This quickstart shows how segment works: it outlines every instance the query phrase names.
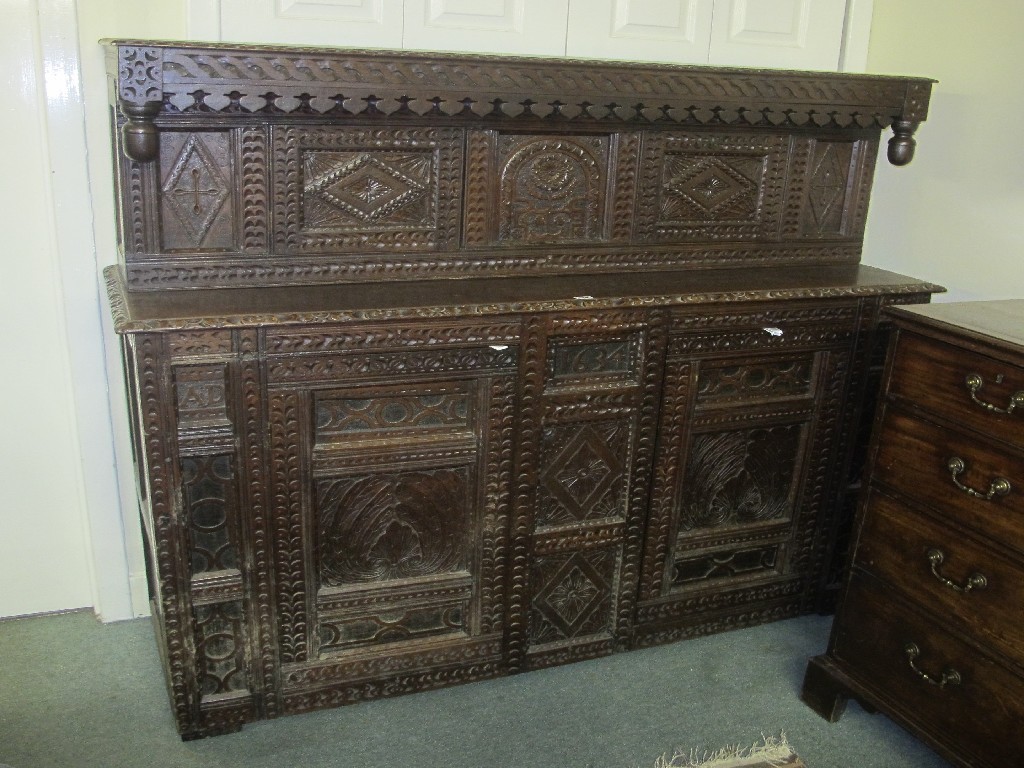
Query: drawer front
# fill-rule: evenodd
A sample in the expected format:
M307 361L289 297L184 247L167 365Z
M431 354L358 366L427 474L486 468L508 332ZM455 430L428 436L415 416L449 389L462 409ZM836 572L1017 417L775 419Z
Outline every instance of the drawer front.
M944 632L940 624L945 618L939 612L929 619L911 609L909 605L891 598L893 590L869 577L854 576L845 599L834 641L834 655L846 671L879 698L884 707L958 753L973 755L976 766L1017 766L1024 751L1024 680L967 644Z
M1024 551L1024 458L997 450L975 437L943 428L921 419L914 418L891 406L886 409L872 479L889 486L903 496L920 500L953 517L968 526L1019 550ZM993 494L991 498L979 498L970 492L987 494L1003 481L1009 485L1009 492ZM957 458L963 469L955 472L949 465Z
M1024 400L1024 369L977 353L904 331L899 338L890 384L890 393L907 399L917 406L974 429L990 437L1017 445L1024 445L1024 402L1011 407L1016 396Z
M1024 565L993 554L986 546L876 491L871 493L854 563L898 587L917 602L938 614L944 615L1024 665L1024 637L1019 628L1021 608L1024 603Z

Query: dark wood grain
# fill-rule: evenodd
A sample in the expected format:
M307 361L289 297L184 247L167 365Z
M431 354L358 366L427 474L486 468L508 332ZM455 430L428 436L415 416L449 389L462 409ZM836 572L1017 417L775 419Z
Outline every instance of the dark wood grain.
M939 286L859 264L871 181L882 130L894 126L891 160L909 161L914 127L926 116L930 80L499 57L123 41L108 45L121 254L105 274L114 323L123 345L153 610L177 727L184 739L234 731L249 721L479 680L825 609L838 591L870 404L886 330L883 307L926 301Z

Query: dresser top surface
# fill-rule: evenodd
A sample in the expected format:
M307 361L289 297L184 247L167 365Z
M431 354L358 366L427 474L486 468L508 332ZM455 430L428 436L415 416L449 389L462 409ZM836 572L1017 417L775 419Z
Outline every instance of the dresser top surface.
M1024 348L1024 299L1003 300L954 302L891 308L890 312L899 319L943 331L967 331L979 336Z
M159 292L127 292L119 268L109 267L105 274L117 332L239 326L462 316L491 316L512 313L679 306L748 301L789 300L931 293L943 290L940 286L868 266L858 265L821 268L786 268L747 270L640 271L626 274L564 275L553 278L502 278L260 288L203 289Z

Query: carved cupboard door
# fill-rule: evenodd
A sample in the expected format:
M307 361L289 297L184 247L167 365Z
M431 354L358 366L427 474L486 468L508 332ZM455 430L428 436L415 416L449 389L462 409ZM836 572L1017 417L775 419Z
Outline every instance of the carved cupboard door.
M519 329L515 323L470 324L458 321L446 326L417 325L305 329L273 332L267 339L269 482L275 512L272 532L274 603L284 712L350 702L384 689L397 693L493 675L501 671L505 607L505 567L509 534L512 439Z
M518 472L516 532L527 534L517 540L513 558L512 605L524 587L530 598L520 627L511 627L510 659L513 668L536 668L605 654L630 646L634 607L656 423L657 393L660 385L663 333L657 316L652 320L641 313L615 313L556 315L535 322L525 346L524 433ZM517 565L529 562L529 572L517 571ZM516 556L521 547L529 553L525 559Z
M691 315L678 314L671 323L660 428L638 610L638 643L644 645L794 615L811 607L826 554L823 535L842 489L831 468L844 458L852 424L844 402L861 310L857 301L830 305L751 306Z

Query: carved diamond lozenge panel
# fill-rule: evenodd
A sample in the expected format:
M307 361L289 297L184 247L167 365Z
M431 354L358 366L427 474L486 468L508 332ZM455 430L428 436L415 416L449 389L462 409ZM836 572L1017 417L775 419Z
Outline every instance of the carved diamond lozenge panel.
M850 142L816 142L809 171L808 194L803 217L803 233L816 236L845 235L844 223L847 217L847 203L851 177L855 160L854 144Z
M537 525L542 526L606 518L625 518L628 495L627 460L631 433L626 422L590 422L579 424L566 424L549 426L543 430L543 466L538 494L539 500Z
M165 132L161 134L160 151L160 166L162 173L160 197L162 247L168 251L225 250L235 246L232 189L228 181L234 174L230 136L226 131L215 132L191 133Z
M786 180L785 140L776 136L718 136L691 134L649 134L643 151L641 188L637 209L637 235L643 241L667 241L695 239L770 239L777 231L780 222L782 198Z
M531 572L535 590L530 625L531 646L602 633L612 634L613 628L613 613L614 577L618 563L618 548L536 558Z
M772 520L788 519L792 512L797 481L798 454L802 445L803 425L786 425L772 427L725 431L699 435L694 439L686 471L679 524L680 533Z
M428 471L409 471L350 478L324 479L317 484L318 555L320 583L326 586L353 585L468 571L469 507L467 495L470 482L467 468L453 468Z
M275 130L273 143L275 159L273 176L276 249L290 252L375 251L396 249L429 250L454 244L458 237L458 204L461 199L461 174L462 152L461 131L450 129L425 129L384 130L293 127Z

